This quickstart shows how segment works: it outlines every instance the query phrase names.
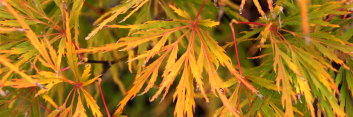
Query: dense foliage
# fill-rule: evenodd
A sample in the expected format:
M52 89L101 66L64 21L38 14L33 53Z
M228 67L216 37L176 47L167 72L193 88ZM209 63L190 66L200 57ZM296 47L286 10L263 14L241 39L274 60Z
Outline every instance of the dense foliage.
M0 0L0 116L38 116L60 117L73 116L77 117L96 116L219 116L353 116L353 43L352 6L352 0L212 0L48 0Z

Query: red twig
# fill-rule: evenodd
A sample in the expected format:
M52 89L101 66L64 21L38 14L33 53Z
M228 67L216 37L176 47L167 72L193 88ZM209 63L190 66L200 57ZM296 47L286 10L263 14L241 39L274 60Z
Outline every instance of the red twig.
M80 60L84 59L83 58L83 54L81 53L77 53L79 57ZM75 50L79 50L79 47L75 44L77 43L72 42L73 46L74 44Z
M105 99L104 94L101 87L101 79L98 79L98 86L101 97L103 103L108 117L111 117L110 113L107 106Z
M236 35L234 30L233 23L242 24L254 24L264 26L266 26L266 24L263 24L255 22L237 22L233 20L234 21L229 22L231 23L229 24L231 29L232 35L234 46L234 47L236 54L236 58L238 65L238 69L241 76L243 76L242 68L241 65L240 61L239 54L237 46ZM243 86L240 82L239 86L240 85L239 89L240 91ZM248 98L249 96L249 95L247 91L244 91L247 96ZM251 105L250 101L251 102L250 98L249 97L248 100L249 105ZM240 98L238 98L238 103L240 103Z
M51 111L52 113L52 111L44 106L38 102L38 105L45 110L50 113Z
M70 69L70 66L66 67L62 69L61 68L61 72L63 72ZM79 62L78 65L80 65L84 63L85 62Z
M234 46L234 49L236 54L236 58L238 65L238 67L240 75L244 76L243 75L243 74L240 62L239 54L237 46L236 35L234 30L233 23L238 24L244 24L251 25L249 24L262 26L266 26L269 24L264 24L256 22L239 22L235 20L232 20L229 24L231 29ZM272 24L270 29L273 30L278 30L278 29L278 28L273 25ZM283 29L279 29L280 30L281 30Z
M34 92L30 89L28 90L30 90L26 95L25 93L24 99L22 99L19 103L19 105L24 105L24 101L29 99L27 98L29 97L31 93L32 93ZM14 115L15 111L16 110L12 110L11 113L11 115ZM17 97L17 96L16 95L16 97Z
M332 19L335 15L336 14L332 14L328 16L328 18L324 21L328 21ZM344 8L340 8L339 10L338 8L338 11L342 11L343 9Z
M93 11L97 14L99 15L103 15L103 11L102 13L99 8L96 8L87 2L84 2L84 5L89 8L89 9Z
M193 25L197 24L197 21L200 15L205 4L207 0L203 0L203 1L199 10L197 14L193 23Z
M236 37L233 25L233 21L232 23L231 21L230 26L232 34L233 41L234 45L235 52L236 54L236 58L238 65L239 72L242 77L243 75L242 68L241 67L239 55L237 45Z
M61 72L65 71L70 69L70 66L66 67L62 69L61 68Z

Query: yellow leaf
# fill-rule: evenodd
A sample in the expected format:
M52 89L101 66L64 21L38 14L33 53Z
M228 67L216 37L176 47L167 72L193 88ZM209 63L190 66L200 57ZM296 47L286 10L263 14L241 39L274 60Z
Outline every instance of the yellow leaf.
M271 13L273 13L274 10L273 5L273 0L267 0L268 7Z
M155 33L150 35L146 35L146 33L144 36L140 37L125 37L120 39L119 41L121 45L125 46L127 46L119 51L124 51L129 50L136 47L137 46L143 43L153 40L157 38L162 37L166 35L168 35L174 32L179 31L182 29L190 27L190 25L186 25L188 26L183 26L170 29L166 29L161 31L156 34Z
M72 110L72 105L73 107L72 103L70 106L66 108L62 108L63 111L61 112L59 117L68 117ZM63 104L63 106L64 106L64 105Z
M206 20L201 20L197 21L199 25L204 25L202 26L210 27L211 28L216 26L219 25L219 22L216 22L209 19L204 19Z
M45 94L43 95L42 96L42 97L45 101L50 103L54 108L58 108L58 106L53 100L51 97Z
M272 25L272 23L269 23L265 28L260 34L261 34L261 38L260 43L262 47L266 41L267 38L269 33L270 33L270 29Z
M65 42L67 54L66 52L67 60L67 62L69 65L74 74L75 78L75 80L78 80L80 75L79 73L78 66L78 60L76 50L72 40L70 26L70 20L68 14L69 13L65 10L62 10L63 14L64 12L65 24L65 28L66 38Z
M87 40L91 38L93 36L107 24L112 21L121 14L125 13L126 12L131 8L135 8L134 10L129 13L123 20L119 21L122 22L124 21L134 13L146 3L150 0L131 0L128 2L126 2L119 5L114 9L113 10L108 12L104 14L98 19L97 20L94 24L103 20L100 24L99 23L98 27L93 30L85 39ZM108 15L112 15L107 18ZM106 18L104 21L103 19L105 18Z
M301 76L301 74L299 70L297 65L292 62L290 57L281 51L279 50L275 52L278 52L282 58L282 60L286 62L286 64L293 72L299 76Z
M106 25L106 27L113 28L129 28L133 30L140 29L140 30L149 29L147 30L162 28L162 27L166 27L180 24L180 22L176 20L170 21L165 21L155 20L151 20L153 21L148 21L144 23L140 24L126 25ZM132 34L131 32L128 34ZM136 33L137 32L133 33L136 34Z
M91 64L87 64L86 63L85 68L84 72L83 72L81 77L80 80L81 81L86 81L91 75L90 71L91 73Z
M185 11L175 7L176 6L170 5L168 6L173 9L175 13L176 13L180 16L187 19L191 19L188 13Z
M169 37L170 35L170 33L169 33L165 35L160 39L162 40L158 41L158 43L148 52L149 54L146 59L144 63L145 65L149 60L151 58L158 53L165 44L165 43Z
M45 44L46 48L48 48L49 52L48 53L50 54L51 58L52 61L56 61L58 58L56 53L58 53L56 51L47 38L44 38L42 42L43 43Z
M78 39L79 33L79 17L81 12L80 12L84 3L85 0L75 0L72 7L70 15L70 22L73 23L74 23L74 40L75 44L79 47Z
M17 73L23 78L27 80L29 83L36 85L41 86L40 84L31 78L31 77L24 73L20 71L18 67L15 66L9 62L8 63L8 59L1 56L0 57L0 63L12 70Z
M100 113L100 109L99 107L96 103L95 99L85 90L82 88L81 89L82 93L83 91L84 97L88 106L91 110L94 116L97 117L101 117L103 116L101 112Z
M183 117L184 115L191 116L189 117L193 116L193 109L194 109L196 105L195 106L194 96L195 96L194 92L194 88L192 80L192 77L190 77L190 70L189 68L185 68L183 71L180 81L173 96L173 100L177 99L174 114L177 117ZM188 66L186 62L184 66Z
M278 89L279 87L280 89L280 84L282 84L282 88L281 86L282 92L282 97L281 101L284 108L285 106L285 111L284 116L294 117L293 108L292 100L294 100L296 99L295 94L292 89L292 86L290 81L290 77L287 72L281 60L279 59L278 58L277 64L274 64L278 67L276 72L277 74L276 81ZM278 54L277 57L279 56ZM276 49L278 49L277 47Z
M136 95L140 90L143 86L149 77L152 72L157 69L159 69L159 67L164 59L166 55L167 54L164 54L155 61L146 67L145 70L141 71L136 77L133 84L132 88L130 88L130 89L125 96L119 103L119 107L118 108L114 113L115 114L122 113L123 110L128 101L132 98L136 96Z
M128 68L130 72L131 74L132 72L132 62L135 58L134 58L133 60L134 55L134 51L132 50L128 50L128 60L129 58L128 63ZM138 56L139 57L136 57L137 60L138 58L142 56Z
M14 27L19 27L22 25L17 22L19 21L13 20L2 20L1 22L0 20L0 25ZM32 25L37 24L37 22L30 20L25 20L24 18L24 22L28 24L28 25ZM17 28L19 29L16 31L26 31L26 29Z
M40 95L50 90L52 87L61 82L61 80L53 80L53 81L49 83L46 85L44 86L47 88L43 89L41 89L34 95L36 96Z
M57 54L57 59L55 60L56 62L55 61L56 67L56 73L58 74L61 70L61 64L63 53L64 55L65 45L64 40L62 39L59 44L57 52L58 56Z
M209 84L210 82L212 92L220 98L224 106L237 117L239 117L239 116L234 107L231 106L226 96L224 95L224 87L221 87L223 81L222 80L216 71L213 65L210 60L207 60L206 63L206 69L209 75ZM222 89L223 91L221 91Z
M84 82L82 86L86 86L92 83L98 79L98 77L99 79L101 75L99 75L95 77L85 82Z
M162 92L164 89L168 89L168 87L172 84L175 79L176 76L178 75L179 71L181 68L183 64L182 63L184 62L186 54L183 54L179 59L179 60L172 65L174 67L171 69L166 69L163 74L163 78L164 76L162 83L161 82L160 87L153 97L150 100L152 101L156 99ZM169 90L165 90L165 94L167 91Z
M265 13L262 9L260 4L258 0L253 0L253 2L261 16L263 16L264 18L265 14Z
M12 28L0 27L0 33L4 33L17 31L21 31L23 29L16 28Z
M200 50L197 62L197 67L198 67L200 71L199 70L200 74L202 74L203 71L204 59L205 61L204 54L202 51L202 49L200 49ZM204 45L201 45L201 48L204 48Z
M305 101L307 104L307 108L309 108L311 115L311 116L315 116L315 110L312 104L314 101L313 97L311 93L311 90L308 83L306 82L308 81L303 81L306 79L301 78L297 78L297 81L301 92L305 95L304 98L305 96Z
M39 40L37 36L32 30L26 22L23 17L24 16L19 15L15 9L6 1L8 0L4 0L3 2L2 0L2 5L4 5L7 9L16 19L20 25L25 31L26 36L34 47L35 48L37 49L39 53L43 56L46 61L47 59L47 62L51 62L49 58L50 58L48 53L44 46Z
M52 112L48 114L47 117L57 117L59 115L60 111L58 110L53 110L55 111L50 111Z
M202 75L201 77L201 72L200 72L202 68L199 68L197 64L196 65L196 60L194 55L192 54L187 55L189 56L188 61L189 59L189 65L190 63L192 73L196 80L200 80L198 79L202 80L201 79Z
M244 9L245 4L247 0L241 0L240 8L239 9L239 13L242 14L242 10Z
M86 111L82 103L81 97L79 96L78 95L78 99L77 102L78 100L77 104L76 109L74 113L73 117L87 117L86 112L84 111Z
M179 51L178 46L174 46L176 47L172 49L174 50L172 50L166 63L165 69L167 70L168 69L172 69L173 65L175 62L177 58L178 51L178 49ZM166 72L165 72L164 71L163 76L167 74L164 74L164 73L168 73Z
M130 57L128 61L126 62L130 62L129 63L134 61L137 60L145 58L149 56L149 52L147 50L145 53L141 54L136 57L132 58L134 57ZM128 52L132 51L131 54L132 52L133 54L133 50L129 50ZM131 63L131 68L132 68L132 64ZM130 72L132 72L132 69L131 70ZM130 69L130 68L129 67L129 69Z
M153 87L158 75L158 70L160 69L155 69L152 74L150 79L146 87L142 93L140 95L147 93L152 87Z

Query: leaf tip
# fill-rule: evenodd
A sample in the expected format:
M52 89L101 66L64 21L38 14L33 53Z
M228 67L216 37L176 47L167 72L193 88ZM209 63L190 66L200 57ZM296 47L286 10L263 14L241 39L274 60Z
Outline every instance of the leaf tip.
M89 40L91 38L88 36L84 38L86 39L84 40Z

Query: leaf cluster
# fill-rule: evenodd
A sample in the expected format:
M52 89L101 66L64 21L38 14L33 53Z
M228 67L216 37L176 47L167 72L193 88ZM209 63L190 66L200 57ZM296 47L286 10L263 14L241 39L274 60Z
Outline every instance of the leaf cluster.
M107 0L88 1L82 0L0 0L0 115L21 116L73 116L77 117L90 116L122 116L129 115L132 107L129 102L143 96L149 96L149 103L159 100L161 104L156 104L154 115L159 117L174 102L174 117L194 116L200 105L206 108L208 116L342 116L353 116L353 77L352 70L353 66L352 21L352 5L350 0L335 1L329 0L269 0L265 1L253 0L241 0L239 5L229 0L193 0L189 1L177 0L173 1L161 0L122 0L111 6L114 2ZM244 17L251 12L246 8L252 4L259 15L256 21L250 21Z

